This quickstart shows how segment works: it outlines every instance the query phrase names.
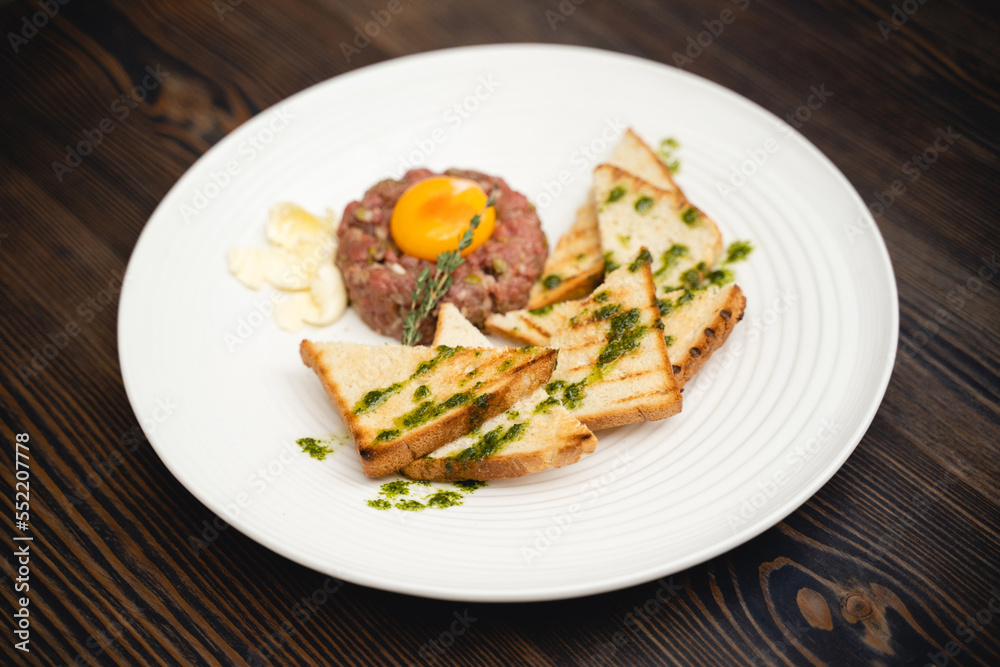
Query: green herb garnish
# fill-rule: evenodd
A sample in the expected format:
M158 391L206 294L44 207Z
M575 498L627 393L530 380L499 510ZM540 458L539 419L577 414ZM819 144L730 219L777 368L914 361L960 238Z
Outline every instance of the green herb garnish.
M653 259L649 250L644 246L629 267L629 271L634 273L640 269L644 265L648 265L652 263Z
M318 460L324 460L326 456L334 451L331 447L324 445L317 439L308 437L295 440L303 452Z
M619 200L624 197L627 192L626 188L622 186L617 186L611 190L607 198L606 202L611 203Z
M689 225L693 225L697 223L702 214L697 208L690 206L684 210L681 217L684 222Z
M403 345L414 345L418 340L420 326L433 310L442 297L446 294L452 283L452 273L465 261L460 254L471 245L474 233L481 221L483 213L495 204L495 195L498 187L494 184L483 210L472 218L468 228L460 239L458 249L441 253L437 257L435 277L431 278L430 267L425 267L418 276L411 298L411 306L404 322L402 341Z
M555 304L549 304L541 307L529 310L529 314L536 316L543 316L547 314L553 310Z
M543 279L542 282L543 287L548 290L554 289L560 285L562 281L561 275L554 274L550 274Z
M620 267L620 265L614 261L611 250L604 253L604 272L609 273Z
M754 249L754 247L750 241L745 241L737 240L730 244L727 250L727 256L725 263L729 264L744 260L749 256Z
M661 140L657 153L658 157L667 167L671 173L677 173L680 168L680 161L675 156L675 152L679 149L680 145L676 139L671 137Z

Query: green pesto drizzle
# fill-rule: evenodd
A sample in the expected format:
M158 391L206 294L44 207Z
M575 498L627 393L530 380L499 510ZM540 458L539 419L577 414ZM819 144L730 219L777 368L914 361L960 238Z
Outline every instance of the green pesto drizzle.
M609 290L605 290L598 293L594 296L595 301L602 303L606 302L610 298L611 294Z
M619 304L608 304L595 311L591 321L597 322L605 320L615 315L622 310L622 306Z
M411 375L410 380L427 373L432 370L443 361L452 357L459 351L463 349L462 347L451 347L440 345L436 348L438 352L437 356L432 359L419 364L415 372Z
M675 336L665 335L664 340L667 346L672 346L675 342Z
M545 387L546 392L550 394L550 397L554 397L562 391L562 395L560 402L568 409L575 409L581 405L584 394L583 389L591 380L593 376L589 376L576 383L568 384L562 380L557 380L550 383Z
M454 485L466 493L473 493L477 490L483 488L488 485L485 481L473 480L466 480L455 482Z
M433 358L419 364L416 370L406 381L394 383L388 387L367 392L355 405L352 410L355 415L360 415L370 411L384 403L387 399L400 391L411 381L421 375L428 373L442 361L452 357L463 347L450 347L441 345L437 347L437 355Z
M598 367L609 365L621 357L634 351L638 348L642 338L648 327L639 323L641 313L637 307L611 318L611 328L607 335L608 342L598 355Z
M536 414L547 414L552 407L561 404L559 400L552 396L550 396L545 399L536 405L533 412Z
M422 402L414 409L394 419L394 423L402 429L409 430L435 419L451 409L467 405L475 399L473 392L460 392L439 403L430 400Z
M643 247L635 259L629 267L629 271L634 273L639 270L645 265L651 264L653 259L647 247Z
M406 511L422 511L428 507L418 501L408 499L404 499L397 502L394 506L398 509Z
M463 497L461 493L453 491L442 490L436 492L426 499L426 506L432 508L442 509L463 504Z
M652 208L654 204L654 200L650 197L646 196L642 196L635 202L634 207L637 212L641 214L645 214Z
M333 453L334 449L324 444L319 440L309 437L297 439L296 442L305 454L306 453L313 458L321 461L325 459L327 455Z
M753 251L754 247L750 241L737 240L730 244L727 250L727 255L725 263L729 264L745 260Z
M654 277L660 277L676 266L680 259L688 254L689 250L686 246L678 244L674 244L662 254L661 258L662 266L654 272Z
M693 226L700 218L702 214L696 207L688 207L683 212L681 217L683 221L690 226Z
M379 490L379 497L365 501L367 505L375 510L386 511L395 508L404 511L418 512L430 509L445 509L463 504L464 496L472 493L486 486L486 482L469 480L454 483L455 490L436 488L429 481L419 480L398 479L394 481L382 484ZM409 497L414 491L414 487L430 487L431 493L420 499Z
M424 399L430 395L430 391L428 385L420 385L415 391L413 395L413 402L419 402Z
M680 160L674 156L680 146L679 142L673 137L669 137L662 140L659 145L657 153L659 158L671 172L676 174L680 169Z
M559 286L562 282L562 277L556 274L551 274L543 278L542 283L543 287L548 290L551 290Z
M472 446L453 454L449 457L461 461L481 461L498 452L507 444L521 438L527 428L527 422L518 422L505 429L503 424L484 434Z
M550 304L538 308L532 309L528 311L530 315L537 316L543 316L551 312L556 304Z
M611 250L604 253L604 272L609 273L620 267L620 265L614 261Z
M373 390L366 393L356 404L353 409L354 415L361 415L377 407L386 401L388 398L397 393L403 388L404 383L397 382L383 389Z
M375 438L375 442L386 442L390 441L394 439L400 435L400 429L386 429L379 432Z
M624 197L628 190L623 186L617 186L611 190L607 198L606 203L612 203L617 201Z

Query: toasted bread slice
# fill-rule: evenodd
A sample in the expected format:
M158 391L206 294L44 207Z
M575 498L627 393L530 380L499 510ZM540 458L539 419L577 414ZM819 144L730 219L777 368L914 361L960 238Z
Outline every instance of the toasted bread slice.
M463 435L503 411L548 380L555 365L556 350L533 348L469 348L389 346L372 346L349 343L316 343L302 341L300 351L303 361L315 371L355 441L366 476L377 477L396 471L412 461Z
M738 285L731 284L723 287L711 287L693 292L688 303L676 306L662 317L663 333L668 345L667 350L678 386L682 388L714 352L724 344L736 323L742 319L746 301L742 291ZM526 310L511 311L501 316L492 316L486 323L491 332L539 346L555 346L551 338L580 308L577 301L558 304L550 311L538 315ZM684 290L674 290L664 294L663 300L673 304L684 294Z
M538 389L530 396L521 400L510 409L485 423L480 429L464 436L403 467L402 473L410 478L435 481L482 480L513 478L577 462L582 456L594 452L598 441L591 431L562 407L557 400L550 398L543 389Z
M404 467L402 473L412 478L436 481L452 481L466 479L486 480L517 477L530 473L574 463L583 455L592 453L597 445L596 437L555 400L550 399L544 390L538 389L531 395L520 400L508 410L485 423L478 430L442 447ZM442 308L434 343L440 345L473 345L486 340L474 325L467 321L454 306L447 304ZM442 328L441 320L446 319L446 325Z
M576 220L567 232L560 238L545 264L540 280L531 287L527 308L534 309L567 300L580 298L590 294L603 278L603 263L596 210L591 200L578 209Z
M681 199L685 199L683 194L673 178L671 171L659 158L649 145L644 142L630 127L625 133L607 163L633 174L662 190L678 194Z
M598 212L599 227L606 270L629 265L635 260L641 248L645 247L652 256L654 276L658 286L675 285L683 272L701 263L712 267L722 252L722 238L715 224L691 205L682 209L684 201L678 194L659 189L636 176L612 165L604 164L594 170L594 199Z
M563 324L566 320L579 310L575 300L553 304L536 309L511 311L501 314L493 314L488 317L486 323L486 330L490 333L501 335L534 346L546 346L553 335Z
M641 264L634 267L624 267L609 274L603 286L588 298L572 302L577 310L552 337L549 344L559 349L559 363L546 390L554 397L559 398L570 413L594 431L626 424L666 418L680 412L682 404L680 390L675 381L667 352L649 264Z
M682 388L714 352L724 344L736 323L742 319L745 310L746 300L739 285L732 284L722 287L712 287L695 293L689 303L675 308L663 318L665 339L677 383ZM680 292L673 292L670 296L680 296Z
M452 347L458 346L482 348L494 347L492 343L480 332L478 328L462 315L461 311L453 303L445 302L439 309L436 329L433 341L433 346L446 345Z

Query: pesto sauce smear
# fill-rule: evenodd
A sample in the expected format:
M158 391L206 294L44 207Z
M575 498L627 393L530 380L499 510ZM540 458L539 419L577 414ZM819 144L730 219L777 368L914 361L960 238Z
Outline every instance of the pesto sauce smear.
M437 355L433 358L419 364L415 372L405 381L395 383L387 387L367 392L355 405L352 410L355 415L362 415L374 409L383 403L389 398L399 392L416 378L427 373L437 366L442 361L452 357L464 347L450 347L441 345L436 347Z
M481 461L498 452L507 444L520 439L526 430L528 421L515 423L506 428L502 424L498 426L480 437L474 444L467 448L450 455L449 458L464 461Z
M329 435L322 438L304 437L296 440L296 444L301 448L304 453L317 460L321 461L326 459L328 455L333 454L336 449L345 442L342 437L335 435Z
M386 511L394 508L403 511L417 512L429 509L442 509L462 505L465 497L486 486L486 482L470 480L453 483L454 489L440 488L433 486L431 482L420 480L398 479L381 485L378 497L366 501L367 506L377 510ZM421 491L422 495L416 496Z
M598 354L597 364L585 378L574 383L558 380L551 382L544 387L551 399L559 400L568 410L578 409L582 404L586 386L595 381L602 379L605 372L619 359L638 350L642 340L649 327L641 323L641 312L639 308L633 308L623 313L621 304L607 304L594 312L590 321L595 322L610 319L610 327L606 335L607 342ZM536 411L544 411L545 401L536 406Z

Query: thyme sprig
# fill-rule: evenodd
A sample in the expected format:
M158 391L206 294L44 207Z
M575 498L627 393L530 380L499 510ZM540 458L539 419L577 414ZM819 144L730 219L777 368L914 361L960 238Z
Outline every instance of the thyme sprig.
M485 211L495 204L495 197L498 187L494 184L484 208L470 220L469 227L461 237L458 249L440 253L437 257L435 276L431 276L430 267L425 267L418 275L412 295L410 309L404 321L402 341L403 345L414 345L419 337L419 329L424 320L428 317L442 297L446 294L452 284L452 273L465 261L460 254L471 245L475 231L478 227Z

